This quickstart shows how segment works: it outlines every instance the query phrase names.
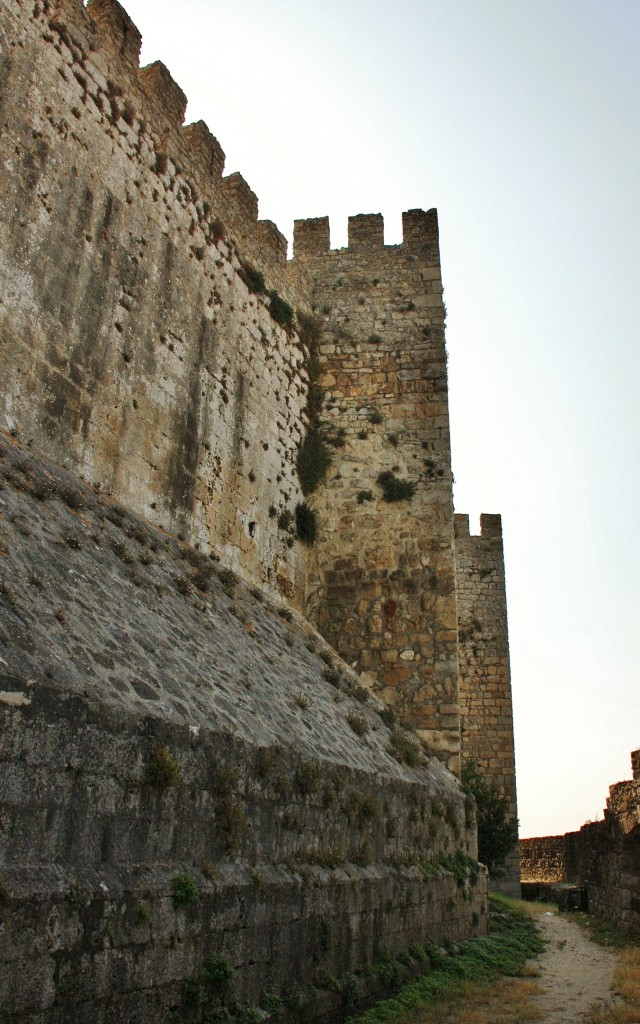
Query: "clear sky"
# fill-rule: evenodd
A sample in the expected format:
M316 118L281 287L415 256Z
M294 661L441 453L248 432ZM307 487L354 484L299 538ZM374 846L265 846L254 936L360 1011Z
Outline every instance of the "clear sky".
M189 98L187 120L205 120L227 154L225 173L240 171L260 198L260 217L272 219L291 240L293 218L330 215L333 247L345 245L348 214L383 212L387 244L399 241L402 210L438 207L448 331L455 506L461 513L502 512L505 541L521 831L525 837L567 831L601 815L610 784L630 776L629 752L640 745L640 345L640 2L633 0L321 0L243 0L243 4L209 0L123 0L143 35L143 64L162 59Z

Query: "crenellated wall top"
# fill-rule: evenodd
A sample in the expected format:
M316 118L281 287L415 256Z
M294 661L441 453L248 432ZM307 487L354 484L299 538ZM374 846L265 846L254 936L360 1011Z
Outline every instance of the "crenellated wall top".
M220 144L203 121L184 125L188 98L161 59L140 68L141 33L123 7L115 0L89 0L86 7L81 0L59 0L54 4L36 10L36 14L43 12L48 19L50 28L71 53L74 63L84 65L94 63L105 77L115 105L143 124L153 139L157 159L171 159L179 174L188 179L195 194L206 198L214 212L222 218L232 237L242 246L245 257L258 263L268 276L270 267L274 267L277 287L283 287L281 275L286 268L287 241L272 221L258 221L258 198L238 171L224 177L225 155Z
M469 537L473 539L493 540L502 538L502 524L501 515L497 514L481 514L480 519L480 534L470 534L470 522L468 514L455 513L454 520L455 536L458 538Z
M348 218L348 252L364 252L369 253L399 251L417 254L438 245L438 222L436 208L425 211L416 208L402 213L403 239L401 245L384 246L384 220L381 214L360 214ZM328 216L294 221L293 258L306 258L324 256L330 254L330 227ZM332 250L337 253L346 250Z

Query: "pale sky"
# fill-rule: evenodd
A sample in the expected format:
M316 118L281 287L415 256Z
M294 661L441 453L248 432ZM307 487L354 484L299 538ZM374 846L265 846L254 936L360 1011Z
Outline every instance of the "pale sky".
M456 512L501 512L505 543L521 836L563 833L601 816L610 784L630 776L629 753L640 745L640 523L640 345L640 0L351 0L244 0L243 4L205 0L123 0L143 35L142 63L162 59L189 98L187 121L204 119L227 155L225 174L239 170L259 197L261 218L273 219L291 241L294 218L330 215L333 247L344 245L349 214L383 212L387 244L400 241L401 212L413 207L438 207L448 329L450 403Z

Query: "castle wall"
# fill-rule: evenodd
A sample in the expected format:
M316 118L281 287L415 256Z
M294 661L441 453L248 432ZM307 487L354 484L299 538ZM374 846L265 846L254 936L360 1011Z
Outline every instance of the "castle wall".
M452 494L443 302L436 211L404 213L402 245L384 246L381 215L350 217L348 248L330 252L328 219L295 222L293 267L306 270L313 281L312 304L323 331L318 345L319 383L324 399L320 422L324 434L335 442L332 466L312 500L320 516L320 539L309 570L308 611L322 633L400 717L414 725L429 748L455 770L459 768L459 727ZM415 487L413 497L387 502L377 478L384 472Z
M162 63L139 69L140 34L116 0L66 0L56 4L5 0L0 20L0 379L0 424L33 442L149 518L215 550L243 574L300 602L303 588L303 550L277 522L281 511L293 512L301 498L294 459L303 432L306 377L296 337L270 316L271 297L248 290L243 262L262 270L268 287L295 303L286 265L286 242L272 223L257 221L257 199L238 173L223 178L224 153L204 124L182 125L187 100Z
M180 1015L193 1022L206 1019L220 1003L265 1004L265 1022L339 1024L346 1004L354 1008L389 994L394 984L426 969L428 945L486 933L486 873L478 866L474 824L456 781L437 760L419 755L410 767L391 752L393 734L380 703L358 688L358 680L303 620L237 580L227 569L85 486L58 467L0 435L0 913L0 1024L167 1024ZM235 971L229 990L217 986L206 965L213 955Z
M385 247L381 216L351 217L348 249L330 253L327 219L297 223L293 263L287 265L285 240L272 223L257 221L257 198L238 173L223 177L224 153L204 124L182 125L187 100L162 63L139 69L140 34L116 0L66 0L56 5L10 0L2 8L2 87L0 153L0 372L6 383L0 400L0 421L148 518L213 551L248 578L302 606L341 653L451 768L458 771L460 751L450 452L441 272L436 211L404 213L402 245ZM319 513L320 538L311 558L295 537L295 509L303 500L295 462L307 428L309 353L292 329L273 318L271 289L302 310L313 304L324 329L319 347L324 428L340 441L328 479L310 500ZM377 481L383 471L416 487L411 499L388 503ZM267 290L256 292L247 267L262 271Z
M620 782L610 787L603 820L585 824L579 831L551 837L537 837L520 841L522 882L564 882L587 887L590 913L612 920L621 929L640 933L640 777L640 750L632 753L633 780Z
M517 804L513 723L504 559L500 515L482 515L480 536L469 535L469 516L455 514L456 581L458 624L462 750L462 762L475 761L485 777L497 786L501 794L507 798L510 815L517 820ZM505 878L495 880L496 886L509 894L519 896L519 854L517 846L505 865Z
M565 835L555 836L538 837L520 840L520 855L521 875L523 883L548 883L565 882L567 878L566 861L566 848Z
M3 0L0 10L0 451L3 498L0 610L1 819L9 841L0 849L3 965L0 1015L30 1024L170 1019L175 1011L204 1015L200 991L221 999L203 973L207 954L220 951L236 970L235 996L243 1002L305 991L308 1006L287 1006L289 1022L341 1020L356 979L360 1002L376 997L386 976L420 970L415 943L460 939L486 928L486 877L476 863L475 825L453 775L460 766L456 581L442 289L436 211L404 213L402 245L385 247L381 216L351 217L348 248L330 253L327 220L298 222L292 263L276 225L257 220L257 198L239 173L223 177L224 153L204 123L183 126L186 98L162 63L139 69L140 34L116 0ZM292 527L304 496L297 465L311 426L335 453L326 481L307 499L318 514L318 543L305 548ZM265 590L304 611L358 674L351 673L302 619L264 599ZM161 786L148 770L158 746L171 752L178 776ZM187 874L200 894L180 905L171 886ZM418 731L425 747L399 727L368 687ZM322 334L312 345L306 320L312 308ZM310 411L319 387L323 403L317 423ZM335 922L335 945L328 951L326 920ZM230 566L255 587L241 588Z

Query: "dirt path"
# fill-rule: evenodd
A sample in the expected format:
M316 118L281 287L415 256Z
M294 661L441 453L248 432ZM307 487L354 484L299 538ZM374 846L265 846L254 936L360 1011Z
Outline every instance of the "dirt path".
M547 945L543 954L533 962L539 971L537 981L542 992L534 997L533 1001L543 1012L542 1024L582 1024L588 1009L601 1008L610 1001L612 977L618 961L615 954L593 943L578 925L552 912L546 912L537 919Z

